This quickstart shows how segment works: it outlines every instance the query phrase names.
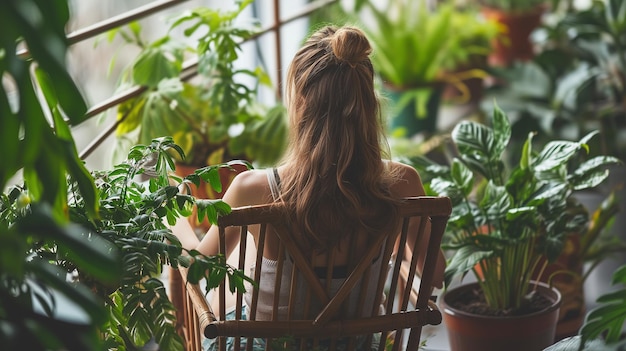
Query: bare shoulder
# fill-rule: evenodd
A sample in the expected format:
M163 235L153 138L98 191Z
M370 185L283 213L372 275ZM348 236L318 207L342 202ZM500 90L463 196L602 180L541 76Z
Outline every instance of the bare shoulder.
M249 170L236 175L229 186L224 196L223 200L233 207L247 206L267 203L271 201L271 194L268 185L266 171L264 170Z
M399 197L420 196L426 194L418 172L412 166L393 161L388 161L388 165L392 173L397 177L391 188L391 192L395 195Z

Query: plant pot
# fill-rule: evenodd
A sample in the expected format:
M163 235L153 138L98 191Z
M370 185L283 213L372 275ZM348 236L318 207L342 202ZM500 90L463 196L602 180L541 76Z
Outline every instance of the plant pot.
M472 55L465 63L461 64L455 69L447 74L449 76L462 76L459 80L459 84L446 84L442 96L442 101L457 104L466 104L477 105L483 100L484 92L485 80L483 76L476 74L467 74L471 72L481 71L486 77L487 59L487 55Z
M437 123L441 98L445 84L438 82L437 83L425 84L405 89L400 89L388 86L384 86L385 95L389 98L391 103L390 110L390 116L388 125L390 134L396 136L411 137L422 132L426 135L432 135L437 129ZM402 101L407 93L412 94L419 94L423 100L419 102L412 98L406 106L400 108Z
M586 311L585 298L583 286L583 269L582 258L580 254L580 233L572 233L566 238L564 247L561 253L555 262L549 263L542 272L535 271L532 278L548 284L550 284L561 293L562 298L556 330L555 340L560 340L572 336L577 335L579 330L583 323Z
M561 299L561 295L558 290L543 283L537 283L537 291L552 302L551 306L541 311L526 315L502 317L486 316L465 312L451 306L450 303L477 287L479 283L472 283L451 289L444 294L441 302L443 314L443 319L447 329L450 343L451 351L527 351L542 350L546 347L553 344Z
M542 16L545 10L545 6L538 6L534 9L526 12L506 12L498 9L487 7L483 7L481 11L486 19L493 20L505 26L507 31L496 38L493 42L493 49L488 58L489 64L496 66L508 66L517 60L526 61L531 59L535 56L533 46L530 40L530 35L541 23Z
M216 192L210 185L205 182L201 182L199 188L191 184L191 194L195 197L201 199L220 199L222 197L235 176L248 169L245 166L236 164L231 167L234 169L224 168L220 168L219 171L222 188L222 192ZM191 224L199 235L206 233L210 226L210 223L206 219L202 222L198 222L197 217L197 212L194 207L192 215L188 217ZM201 168L202 167L182 164L176 164L176 172L178 175L183 177L194 173L196 169Z

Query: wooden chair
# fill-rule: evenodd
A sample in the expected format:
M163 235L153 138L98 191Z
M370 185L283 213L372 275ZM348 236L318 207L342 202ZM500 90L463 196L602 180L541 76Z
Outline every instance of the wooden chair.
M431 296L434 269L451 206L450 200L445 197L423 197L407 198L400 210L402 221L397 232L389 233L373 240L366 252L353 252L345 277L333 292L329 283L335 271L330 255L322 276L312 267L308 253L302 251L286 225L287 209L279 203L233 209L231 214L219 218L221 243L227 226L237 226L241 235L238 269L246 269L245 257L250 245L255 248L255 270L251 276L258 284L264 241L267 233L273 230L280 240L279 251L283 253L277 260L277 273L287 264L292 266L291 282L276 281L275 291L281 291L281 284L289 284L289 308L286 317L277 318L278 312L274 304L272 320L256 320L258 287L251 288L252 303L246 308L242 291L235 295L235 320L223 320L227 313L224 302L227 298L226 281L218 288L219 306L211 306L199 285L181 284L175 293L185 295L180 304L183 317L183 329L187 350L201 350L202 335L207 338L219 338L221 350L225 350L225 339L231 336L237 350L252 350L252 337L262 341L269 350L342 350L371 349L372 340L379 340L378 350L418 350L422 326L428 324L435 325L441 323L441 314ZM427 244L426 257L421 263L416 257L405 257L407 250L400 250L394 255L394 247L405 247L410 229L417 231L418 243ZM248 233L248 226L260 225L258 249ZM294 296L299 284L305 284L305 296ZM378 259L384 260L377 271L372 270ZM420 218L419 225L409 225L411 218ZM249 320L239 320L245 307ZM186 281L186 270L181 267L182 282ZM303 315L298 318L293 317L296 310ZM247 343L247 348L239 347L242 340ZM421 272L421 277L416 281L416 272ZM428 220L430 220L430 235L428 236ZM384 305L383 314L377 307ZM223 243L220 250L226 252ZM371 286L376 289L372 296Z

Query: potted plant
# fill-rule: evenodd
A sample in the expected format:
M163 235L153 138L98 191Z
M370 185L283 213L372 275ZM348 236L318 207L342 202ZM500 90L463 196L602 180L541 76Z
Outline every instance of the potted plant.
M43 2L30 0L0 2L0 22L11 30L0 30L0 74L4 78L0 88L0 144L4 152L0 166L0 258L0 341L3 349L51 350L99 350L101 345L97 329L106 318L106 311L100 300L83 285L70 283L52 261L32 259L30 247L34 243L53 242L70 254L80 268L104 282L115 283L121 273L117 248L94 236L92 241L78 235L66 216L67 178L80 183L80 193L84 196L86 213L93 219L97 213L96 190L93 179L78 156L69 127L85 121L86 103L65 65L68 44L65 35L65 29L70 17L68 1ZM41 309L37 301L47 301L50 296L74 301L75 309L83 318L70 320L53 308ZM31 184L28 194L6 188L22 176ZM27 58L18 54L23 47L29 47L29 54ZM39 19L33 23L31 16L35 16ZM47 117L54 119L52 126Z
M519 115L517 129L524 130L524 125L532 125L549 137L576 139L594 129L600 130L600 137L595 139L594 148L599 152L615 156L623 160L626 156L626 145L623 137L626 133L625 123L626 107L626 40L622 30L626 25L626 3L618 1L605 2L597 1L585 10L574 9L560 16L554 24L544 26L545 41L538 43L541 52L531 61L494 72L499 80L506 82L501 88L495 89L495 97L507 111L514 111Z
M545 10L547 4L547 0L477 0L482 9L482 12L486 18L494 20L501 24L506 28L505 32L494 41L494 50L489 57L489 63L496 66L507 66L518 60L530 60L534 55L534 51L533 46L530 40L530 35L542 22L542 16Z
M578 335L562 340L555 344L545 349L545 351L614 351L623 350L626 346L626 340L623 336L623 332L626 319L626 265L622 265L613 273L612 284L616 287L611 291L604 294L598 299L599 305L588 313L585 322Z
M497 90L495 96L504 109L516 113L514 130L521 131L533 128L539 131L541 139L559 138L574 140L594 129L600 130L599 136L590 141L592 149L599 153L611 155L622 160L626 159L626 99L626 50L626 38L623 29L626 23L626 3L619 1L597 1L582 9L572 8L559 16L553 24L544 26L543 30L545 40L538 43L540 51L533 60L504 70L497 75L508 83ZM591 250L581 256L583 262L588 263L586 258L593 258L593 262L587 265L581 281L584 285L584 295L590 303L603 293L599 288L607 286L615 269L626 259L624 251L626 239L623 229L626 224L626 217L620 214L613 219L603 236L608 240L595 240L601 247ZM575 194L589 211L593 212L605 198L615 197L618 209L626 208L626 196L624 185L625 166L621 164L612 166L609 178L601 187ZM579 325L573 327L572 331L578 331Z
M453 32L458 33L458 37L448 50L449 63L444 64L446 74L443 74L449 81L444 91L443 100L455 103L468 103L477 104L482 100L484 79L487 75L488 64L487 59L493 50L492 43L495 38L503 33L503 26L495 21L486 19L471 7L458 8L452 17Z
M446 76L446 70L454 67L470 53L460 52L462 40L467 39L461 30L454 26L456 16L466 16L456 12L451 3L440 4L433 10L428 9L426 1L391 0L387 2L386 7L381 8L370 1L356 2L355 13L361 18L362 26L368 37L373 48L372 62L383 83L385 94L392 100L392 108L390 120L390 135L409 137L421 132L428 135L436 131L438 113L442 92L446 83L451 81L458 83L460 79L451 79Z
M136 24L118 32L127 42L143 48L141 52L123 75L120 88L136 85L149 87L144 93L119 105L118 118L122 120L117 127L117 152L126 151L130 145L150 143L153 138L170 135L187 156L185 160L178 158L177 172L182 176L191 174L199 167L240 159L262 165L274 164L281 155L286 145L286 110L280 102L271 108L258 102L257 89L259 84L270 85L269 77L261 68L251 70L237 67L236 62L240 55L242 42L254 36L257 28L253 25L235 25L235 21L252 0L238 2L236 10L226 11L201 7L184 13L175 19L169 31L183 27L185 36L195 40L196 46L190 47L180 40L176 40L169 34L147 45L141 40L141 28ZM181 78L184 60L188 51L196 55L198 76L188 81ZM220 198L223 194L202 183L199 188L191 188L194 196L202 198ZM236 165L228 169L220 169L221 180L226 188L234 176L247 168ZM199 233L205 233L210 224L207 220L199 224L192 215L192 225L196 227Z
M183 153L181 149L167 137L153 140L150 145L138 145L133 147L126 162L116 165L112 170L94 172L99 215L94 219L88 215L85 199L78 190L78 182L70 182L67 209L70 221L74 224L73 234L118 253L119 265L124 268L118 281L105 280L90 270L84 270L70 249L53 241L37 241L30 243L30 260L51 262L64 277L70 275L73 283L88 287L90 292L100 300L107 312L105 319L96 322L106 349L137 349L154 339L163 350L183 350L183 344L176 328L176 311L169 298L161 278L164 265L189 266L191 275L189 279L197 282L203 278L207 280L207 290L217 287L227 275L234 288L243 289L244 273L227 266L224 256L207 257L193 250L184 254L181 244L164 222L173 224L178 216L190 216L192 207L197 207L199 218L208 217L211 222L216 222L218 214L228 213L231 208L220 200L197 199L181 192L183 187L205 181L220 188L218 168L231 167L232 163L201 168L188 177L180 178L169 174L174 165L171 152ZM3 202L0 211L2 215L23 228L34 227L36 223L24 223L20 220L32 211L29 205L19 207L18 201L23 196L28 196L28 188L20 186L11 191L13 202ZM79 290L69 296L79 300L88 298L89 293ZM44 309L54 311L54 306L40 298ZM147 182L137 182L137 176L143 174L150 175ZM103 271L109 267L99 267ZM98 261L99 255L92 258Z
M108 348L126 349L144 339L144 334L162 330L164 339L170 337L166 329L149 329L172 316L160 299L134 299L140 294L162 296L162 291L152 277L163 258L176 260L180 252L180 244L167 244L153 240L148 246L135 247L143 240L131 234L155 234L150 239L156 239L164 234L156 229L164 215L178 213L157 205L162 201L169 203L180 197L171 187L156 186L150 181L149 194L141 191L128 172L142 166L141 157L134 153L136 165L108 172L106 176L118 180L109 182L99 178L97 183L78 156L70 128L85 121L86 104L64 64L67 47L65 27L69 19L69 4L63 0L45 4L39 1L23 0L16 2L12 1L0 3L0 20L13 30L0 32L1 44L0 73L14 83L0 88L0 142L6 153L0 167L0 239L0 344L7 349L84 351ZM151 321L142 316L143 308L122 313L111 306L131 305L138 301L160 314ZM124 299L109 300L107 293L136 284L143 284L146 289ZM137 327L128 340L114 339L112 335L124 335L130 325ZM204 272L205 267L215 266L215 262L198 264L195 277ZM22 43L29 49L29 58L18 55ZM190 205L192 198L184 196L179 203ZM110 239L121 233L130 234L115 241ZM69 301L71 312L66 311L62 301ZM177 212L187 214L190 208L186 207ZM152 261L142 261L146 253ZM36 23L31 21L33 15L40 19ZM24 184L6 187L22 180ZM119 189L128 189L126 197ZM168 344L176 349L176 341ZM137 265L122 266L122 262ZM117 246L125 240L128 245ZM189 180L198 181L199 175Z
M580 159L588 150L587 142L597 133L591 133L577 142L559 140L550 142L538 153L532 149L533 134L529 135L523 147L519 164L512 169L507 169L504 159L511 133L510 123L505 113L496 106L493 113L492 128L473 121L461 121L452 132L452 139L458 153L450 166L432 165L425 169L435 175L428 185L435 194L449 196L453 202L453 213L448 223L448 234L444 247L453 253L445 273L446 287L450 286L453 278L474 272L478 282L447 290L442 300L444 316L453 350L539 350L553 343L560 299L558 291L532 279L561 253L567 233L576 232L585 219L582 214L570 211L573 191L597 186L608 176L605 166L619 162L615 157L599 156L586 160ZM470 322L470 331L464 329L464 322ZM512 324L530 321L527 326ZM463 311L463 304L474 307ZM544 304L533 306L541 300Z
M234 159L244 159L262 164L271 164L279 158L285 145L286 131L284 108L280 103L271 108L256 101L258 84L270 85L269 76L260 68L253 69L238 68L236 62L240 56L242 43L255 35L257 27L252 24L235 25L235 21L252 0L240 1L236 10L226 11L201 7L184 13L174 20L169 31L185 26L183 34L197 44L193 48L169 34L146 45L141 38L141 29L137 24L111 32L118 33L129 43L141 47L141 52L123 75L120 89L138 85L147 87L146 92L119 105L117 118L122 119L117 128L117 138L123 152L136 143L147 144L154 138L171 135L187 156L185 160L178 160L180 164L192 166L191 170L210 164L216 164ZM198 61L197 68L198 76L188 80L181 79L186 52L191 52Z

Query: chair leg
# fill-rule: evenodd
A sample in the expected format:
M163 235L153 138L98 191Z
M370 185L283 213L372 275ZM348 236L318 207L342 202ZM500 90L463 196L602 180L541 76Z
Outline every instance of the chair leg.
M185 320L185 289L183 280L179 270L169 266L169 291L170 299L176 311L176 329L178 334L185 340L184 324Z

